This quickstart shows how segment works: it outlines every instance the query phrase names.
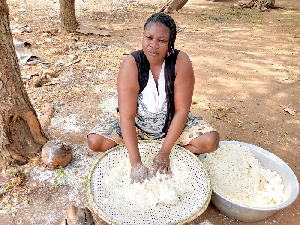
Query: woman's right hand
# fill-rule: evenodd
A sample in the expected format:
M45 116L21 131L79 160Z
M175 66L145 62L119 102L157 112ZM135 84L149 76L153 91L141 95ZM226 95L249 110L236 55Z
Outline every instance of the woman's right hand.
M150 170L142 163L137 163L137 164L131 167L131 183L137 182L142 183L147 179L150 178Z

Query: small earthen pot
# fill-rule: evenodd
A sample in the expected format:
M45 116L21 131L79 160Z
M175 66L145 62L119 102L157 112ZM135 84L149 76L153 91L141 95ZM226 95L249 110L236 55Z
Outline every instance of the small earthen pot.
M42 151L42 160L45 165L51 168L64 167L70 163L72 159L72 149L61 142L57 140L52 140L50 141L49 141L43 146Z

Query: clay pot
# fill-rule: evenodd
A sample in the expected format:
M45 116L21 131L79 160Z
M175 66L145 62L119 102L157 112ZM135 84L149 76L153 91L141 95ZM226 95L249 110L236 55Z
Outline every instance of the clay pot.
M51 140L53 141L49 141L43 146L42 151L42 160L45 165L51 168L64 167L70 163L72 159L72 151L70 147L57 140Z

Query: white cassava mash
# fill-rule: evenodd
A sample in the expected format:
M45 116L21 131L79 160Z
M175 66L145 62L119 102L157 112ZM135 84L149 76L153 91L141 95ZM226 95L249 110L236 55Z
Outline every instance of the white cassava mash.
M174 205L179 202L181 197L184 193L188 191L186 185L185 187L186 180L190 179L190 171L186 166L181 164L180 167L175 166L180 164L177 160L171 158L170 163L172 171L172 176L165 174L160 174L158 171L155 176L150 179L145 180L142 184L140 183L131 183L130 174L131 165L128 158L123 158L111 171L103 176L103 182L106 187L109 187L110 191L115 194L114 195L124 199L129 202L136 205L147 206L155 206L159 204L165 204ZM152 159L144 162L145 165L150 169L152 165Z
M249 147L238 144L221 145L215 152L207 154L203 161L203 163L206 167L210 176L213 189L224 196L233 201L241 204L253 207L268 207L278 205L283 201L284 186L282 183L282 179L278 173L269 169L263 168L257 159L252 154Z
M91 169L87 181L87 192L89 201L97 214L104 220L109 223L137 225L150 224L182 224L191 221L203 213L206 209L209 203L212 190L210 184L209 176L204 166L196 156L189 152L181 146L174 145L170 154L170 164L172 172L172 176L157 173L157 176L153 177L141 184L137 183L131 184L130 173L131 167L128 152L125 146L116 146L107 152L101 155L98 160ZM148 168L152 167L153 160L161 148L161 142L155 141L140 141L138 145L142 161Z

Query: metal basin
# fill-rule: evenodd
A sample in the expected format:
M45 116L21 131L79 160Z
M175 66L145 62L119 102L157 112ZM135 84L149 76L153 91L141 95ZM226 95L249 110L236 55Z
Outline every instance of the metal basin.
M213 203L219 211L226 215L238 220L245 222L253 222L265 219L273 214L277 211L285 208L292 204L296 199L298 195L299 191L299 184L295 175L289 166L281 159L275 155L257 146L241 142L233 141L224 141L219 143L221 145L225 145L237 143L249 147L254 157L258 159L262 166L278 173L282 177L283 183L285 187L284 192L284 198L283 202L279 205L272 207L251 207L243 205L236 203L225 197L213 190L211 199Z

